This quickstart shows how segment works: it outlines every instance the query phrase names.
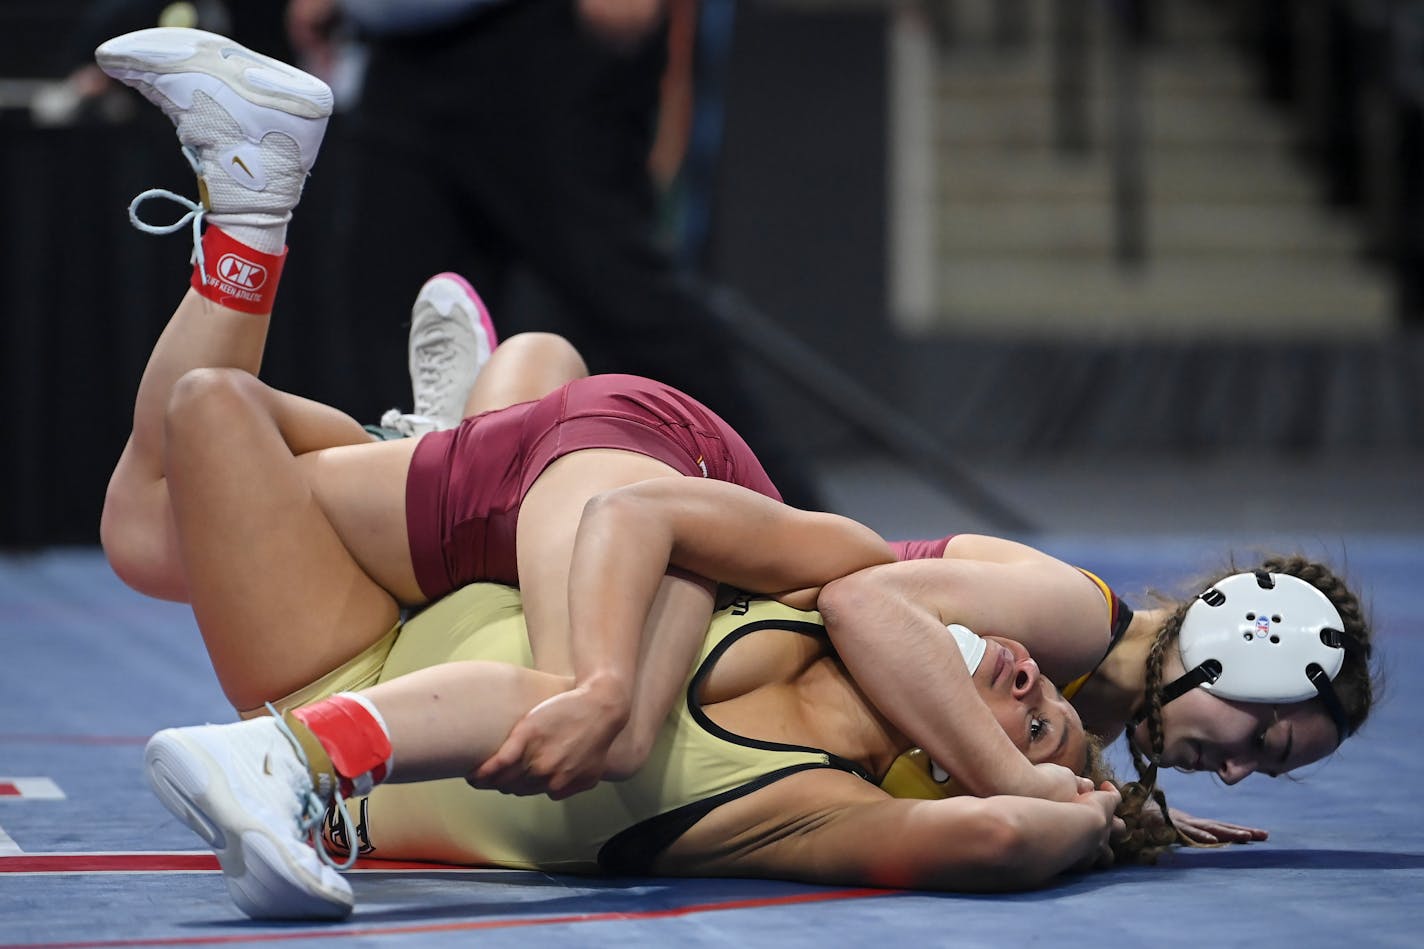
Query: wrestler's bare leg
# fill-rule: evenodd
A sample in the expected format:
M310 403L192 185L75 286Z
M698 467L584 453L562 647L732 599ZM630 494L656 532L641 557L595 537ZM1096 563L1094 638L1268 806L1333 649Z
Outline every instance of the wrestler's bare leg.
M400 784L464 775L495 752L518 720L538 703L569 688L569 679L503 663L463 661L422 668L360 691L378 707L389 730L392 745L401 750L400 759L389 779Z
M284 253L286 226L317 155L334 99L321 80L208 32L179 29L150 29L113 38L96 49L96 62L106 74L138 91L173 121L182 150L197 175L198 202L161 190L144 192L129 211L139 228L164 233L193 222L195 239L201 222L207 227L194 249L203 294L188 292L155 347L137 392L132 433L112 476L101 520L101 539L114 570L134 588L154 596L182 600L189 595L163 476L165 410L175 384L188 370L199 367L226 367L258 372ZM299 447L314 443L344 444L360 436L360 429L330 409L292 403L288 428ZM189 210L172 228L142 223L136 209L153 196L174 200ZM203 297L221 301L222 307L209 304Z
M249 314L221 307L188 290L156 344L141 379L135 401L132 431L110 480L101 517L100 536L112 569L131 587L150 596L181 601L188 600L187 583L178 548L163 467L166 446L165 413L175 384L186 371L202 367L231 367L255 374L260 367L271 314ZM356 421L331 407L293 396L286 396L284 429L296 454L320 447L362 443L371 440Z
M336 668L388 633L398 618L398 603L387 588L415 588L405 532L404 479L415 441L369 442L294 456L293 450L310 428L306 405L238 370L209 368L188 372L175 384L167 414L164 460L178 553L184 566L189 597L217 676L233 706L248 710L292 692Z
M464 412L466 417L524 402L536 400L570 381L586 377L590 374L583 358L568 340L552 333L530 332L509 337L497 347L476 378L466 400Z

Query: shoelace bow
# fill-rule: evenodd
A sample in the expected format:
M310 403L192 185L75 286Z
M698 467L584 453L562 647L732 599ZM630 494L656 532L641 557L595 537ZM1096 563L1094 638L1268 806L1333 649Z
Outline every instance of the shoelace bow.
M135 228L145 233L156 235L164 235L174 233L190 223L193 234L193 253L190 260L196 263L203 280L207 279L201 236L201 224L209 210L200 203L166 189L149 189L135 196L128 209L129 220ZM186 213L174 222L164 225L153 225L141 220L138 215L138 208L144 201L160 198L172 201L187 209ZM181 150L195 173L201 175L201 164L195 151L185 144Z

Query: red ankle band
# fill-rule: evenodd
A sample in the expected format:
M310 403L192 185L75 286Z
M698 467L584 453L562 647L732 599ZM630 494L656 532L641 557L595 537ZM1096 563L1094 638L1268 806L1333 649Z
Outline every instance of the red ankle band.
M308 728L328 754L340 780L342 795L364 795L386 778L392 755L392 745L384 725L364 703L347 694L339 694L292 711L291 714Z
M224 307L246 313L263 314L271 312L286 253L285 247L280 255L265 254L236 240L217 227L209 225L202 236L203 270L195 263L191 285L201 295Z

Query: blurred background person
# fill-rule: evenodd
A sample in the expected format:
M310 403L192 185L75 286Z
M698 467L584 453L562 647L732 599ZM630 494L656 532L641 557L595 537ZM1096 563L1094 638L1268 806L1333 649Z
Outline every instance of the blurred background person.
M356 42L364 62L363 79L348 104L342 172L312 182L332 196L340 219L324 241L331 273L326 304L354 315L348 365L364 382L351 411L369 419L410 400L403 362L408 302L431 272L462 272L478 288L503 334L537 329L561 331L587 353L593 371L622 371L664 379L712 406L745 435L790 503L821 508L820 496L789 435L757 401L742 380L742 361L696 274L676 264L660 230L660 194L680 165L690 121L690 74L696 5L688 0L465 0L411 3L394 0L292 0L287 11L292 41L310 67L331 71ZM363 282L361 273L377 271L382 279Z

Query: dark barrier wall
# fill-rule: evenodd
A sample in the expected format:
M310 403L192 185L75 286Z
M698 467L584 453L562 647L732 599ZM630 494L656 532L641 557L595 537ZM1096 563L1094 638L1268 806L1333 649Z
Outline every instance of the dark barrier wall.
M887 18L890 5L866 5L846 10L744 2L738 4L735 52L727 78L726 131L720 157L714 232L709 258L710 270L810 350L843 370L880 399L886 397L895 377L893 335L887 315ZM808 451L842 451L856 442L856 435L813 394L787 382L790 355L769 345L747 347L769 399L788 419Z
M173 142L171 128L163 117L146 110L134 124L38 129L12 122L4 125L0 156L0 282L8 298L8 311L0 326L4 364L2 390L14 456L4 471L0 547L97 542L98 517L108 474L127 436L134 393L150 349L181 295L188 275L189 232L154 238L131 229L126 210L131 197L151 187L167 187L183 195L193 192L192 175ZM357 406L363 393L359 381L343 370L345 316L320 309L321 283L330 279L321 266L319 238L305 235L324 226L331 213L314 188L291 235L302 255L284 280L263 375L270 383L339 404ZM175 205L155 201L145 205L144 218L154 223L174 220L182 211ZM323 171L339 167L339 148L323 158ZM390 357L403 365L403 352Z
M742 291L791 332L846 365L885 334L887 190L886 35L885 11L874 9L812 14L743 2L739 7L735 56L728 80L726 135L722 150L712 269Z
M0 127L4 147L0 147L0 282L7 298L7 313L1 323L3 369L0 384L12 451L4 470L0 538L5 546L94 541L106 477L126 438L133 391L149 350L182 285L185 255L172 241L140 240L129 228L124 210L129 196L158 183L153 169L164 168L166 181L181 174L182 159L173 148L156 153L154 127L87 127L42 131L10 124Z

